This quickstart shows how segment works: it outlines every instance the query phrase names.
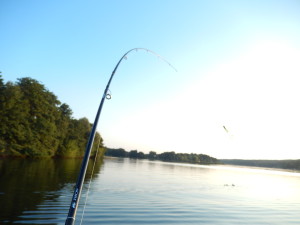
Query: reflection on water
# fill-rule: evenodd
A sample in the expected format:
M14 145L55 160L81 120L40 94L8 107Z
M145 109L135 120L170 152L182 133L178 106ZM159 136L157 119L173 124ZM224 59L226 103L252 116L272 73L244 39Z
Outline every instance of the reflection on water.
M81 163L81 159L37 159L33 160L23 159L0 159L0 203L1 207L0 214L0 224L10 224L14 222L24 220L28 225L33 218L37 219L41 218L42 213L49 214L47 219L42 217L42 224L58 224L52 219L56 215L62 214L66 215L68 210L68 206L71 201L72 190L80 168ZM60 199L64 196L68 196L65 200L69 203L64 205L60 205ZM101 162L98 162L95 167L95 173L99 173ZM87 178L89 180L92 163L91 162L88 169ZM40 215L34 213L38 211ZM35 222L31 224L40 224ZM30 221L26 221L28 217Z
M257 170L241 168L227 169L221 167L192 165L140 160L106 160L102 175L93 183L92 200L88 208L88 217L84 220L89 224L111 224L218 224L222 225L227 224L299 224L300 220L299 210L300 206L300 187L299 174L286 172L285 174L271 173L265 170Z
M186 164L168 163L156 161L126 159L106 158L103 164L98 163L91 187L84 218L83 224L140 224L173 224L212 224L216 225L235 224L258 224L265 225L269 224L288 225L300 223L300 174L282 171L216 166L203 166ZM45 160L39 161L17 160L0 160L0 205L8 206L0 210L0 224L64 224L81 161L81 160ZM83 201L80 202L76 225L80 223L83 205ZM87 192L83 191L83 200Z

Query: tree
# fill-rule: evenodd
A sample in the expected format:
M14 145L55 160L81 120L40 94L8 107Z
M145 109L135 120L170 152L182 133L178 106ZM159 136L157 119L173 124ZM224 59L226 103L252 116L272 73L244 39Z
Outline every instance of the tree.
M170 152L165 152L158 155L158 159L164 161L175 162L176 160L176 155L174 151Z
M26 145L32 134L29 128L29 123L27 119L28 112L28 108L24 102L22 101L23 95L19 87L10 82L8 82L2 90L1 96L3 101L1 101L0 123L1 123L0 129L1 147L1 154L6 155L23 155L23 149L26 148Z
M25 78L18 79L17 85L20 89L22 93L22 96L21 100L26 108L27 112L26 118L29 127L28 127L31 132L31 136L27 138L27 143L28 147L22 149L26 155L35 156L54 156L56 151L59 144L59 141L57 137L59 132L57 128L56 120L59 116L59 112L57 109L57 107L60 103L55 95L49 91L41 84L37 81L33 79L27 77Z
M106 154L106 156L119 157L124 157L128 156L128 154L125 150L121 148L117 149L106 148L105 156Z
M136 150L131 150L129 153L129 158L138 158L138 151Z
M148 157L150 160L155 160L157 156L156 152L152 151L150 151Z
M139 159L144 159L145 158L145 154L142 152L138 152L137 157Z
M61 104L55 95L46 89L44 85L33 79L27 77L19 79L17 83L8 82L5 84L0 73L0 155L5 156L43 157L63 156L64 157L82 157L84 153L87 142L92 125L89 123L88 119L84 118L77 120L72 118L72 111L67 104ZM95 141L99 146L103 154L103 140L98 132L95 136ZM97 147L95 143L92 150L92 156L96 151Z

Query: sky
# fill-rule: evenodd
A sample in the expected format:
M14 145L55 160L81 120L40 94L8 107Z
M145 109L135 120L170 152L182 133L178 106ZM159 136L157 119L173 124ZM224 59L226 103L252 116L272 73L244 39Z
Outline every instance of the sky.
M18 78L30 77L39 81L55 94L62 103L67 103L73 111L73 117L78 119L86 116L92 123L108 80L119 59L129 50L135 48L147 48L165 58L177 71L154 54L142 50L130 52L120 65L110 86L111 99L105 102L97 129L101 133L105 145L112 148L123 148L127 150L149 151L206 154L221 159L231 158L250 159L300 159L300 108L299 104L300 90L300 0L254 0L250 1L234 0L223 1L219 0L202 1L196 0L146 0L142 1L90 0L86 1L72 0L60 1L0 0L0 70L5 81L16 82Z

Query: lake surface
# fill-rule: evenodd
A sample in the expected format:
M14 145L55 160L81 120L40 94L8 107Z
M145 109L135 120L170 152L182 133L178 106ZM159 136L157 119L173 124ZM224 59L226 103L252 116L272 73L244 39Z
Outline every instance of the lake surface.
M140 224L167 224L212 224L217 225L248 224L263 225L276 224L281 225L300 224L300 173L293 172L223 166L205 166L154 161L113 158L105 158L103 162L97 162L92 179L90 174L92 165L89 165L87 180L92 180L83 218L82 224ZM81 160L74 159L58 160L39 160L1 159L0 164L0 224L45 224L49 225L64 224L68 211L74 186L80 166ZM80 224L82 213L87 192L88 183L86 181L77 215L76 224Z

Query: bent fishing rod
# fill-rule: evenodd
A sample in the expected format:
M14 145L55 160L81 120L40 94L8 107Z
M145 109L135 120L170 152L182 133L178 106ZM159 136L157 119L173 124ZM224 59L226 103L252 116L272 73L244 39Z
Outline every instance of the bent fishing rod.
M111 97L109 93L108 93L111 82L120 64L123 60L123 59L127 59L127 56L130 52L135 51L142 50L150 53L156 56L160 59L164 61L166 63L176 71L177 71L168 61L158 54L153 51L150 50L145 48L133 48L124 54L118 62L115 67L106 86L96 115L94 123L92 127L86 148L84 156L78 178L75 186L73 195L71 201L71 206L70 204L68 215L66 220L65 225L74 225L77 211L81 194L82 189L84 181L89 160L91 152L99 119L105 99L110 99Z

